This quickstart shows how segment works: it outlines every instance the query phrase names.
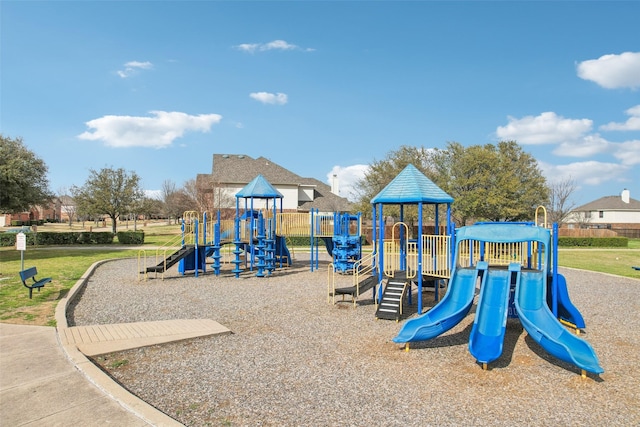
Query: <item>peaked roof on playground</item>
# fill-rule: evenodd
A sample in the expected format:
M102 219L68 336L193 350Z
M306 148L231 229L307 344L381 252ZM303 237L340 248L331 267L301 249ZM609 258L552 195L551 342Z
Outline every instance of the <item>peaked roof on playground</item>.
M283 198L283 195L277 190L260 174L259 174L248 184L236 194L236 198Z
M384 203L390 204L411 203L451 203L455 200L435 184L414 166L409 164L381 191L371 200L371 204Z

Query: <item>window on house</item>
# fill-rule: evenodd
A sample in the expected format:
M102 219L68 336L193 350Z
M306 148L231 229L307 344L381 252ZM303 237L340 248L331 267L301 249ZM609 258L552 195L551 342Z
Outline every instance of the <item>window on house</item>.
M604 218L604 213L603 211L599 211L599 218L602 218L600 219Z

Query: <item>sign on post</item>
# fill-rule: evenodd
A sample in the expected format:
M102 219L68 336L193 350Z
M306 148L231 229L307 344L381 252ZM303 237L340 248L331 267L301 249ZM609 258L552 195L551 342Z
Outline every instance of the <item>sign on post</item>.
M22 232L21 232L16 235L16 249L21 251L25 251L26 249L26 235Z
M16 249L20 251L21 251L21 270L24 270L24 252L26 249L26 235L22 232L21 232L16 235Z

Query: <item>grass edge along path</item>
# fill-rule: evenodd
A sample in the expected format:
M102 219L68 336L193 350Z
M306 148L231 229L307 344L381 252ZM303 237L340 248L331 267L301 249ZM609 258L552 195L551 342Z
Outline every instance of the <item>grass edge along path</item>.
M21 267L21 253L13 248L5 248L0 251L0 322L19 324L45 326L56 326L55 319L55 310L58 303L84 274L91 265L97 261L120 258L136 257L139 250L131 249L123 249L103 247L97 248L29 247L24 253L24 268L36 266L38 270L38 278L51 277L52 281L44 286L40 291L34 290L32 299L29 299L28 290L22 283L19 274Z

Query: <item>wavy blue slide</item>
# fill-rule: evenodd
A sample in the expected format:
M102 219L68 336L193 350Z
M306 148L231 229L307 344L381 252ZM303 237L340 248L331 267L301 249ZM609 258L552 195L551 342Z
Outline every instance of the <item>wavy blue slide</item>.
M477 268L456 268L453 272L450 284L450 288L443 299L429 311L416 318L407 320L393 341L397 343L404 343L429 340L449 330L461 321L468 313L472 305L475 292L477 276L488 267L486 262L479 262Z
M561 274L557 274L558 283L557 284L557 310L558 317L578 328L585 328L585 322L581 314L572 302L569 296L567 287L566 278ZM548 283L547 292L547 303L548 307L552 308L552 295Z
M510 290L510 280L512 273L520 274L520 264L513 263L509 266L509 270L503 269L497 270L489 269L483 279L472 329L469 340L469 350L479 363L487 364L499 358L502 353L507 320Z
M529 335L549 353L561 360L574 364L583 370L597 374L604 372L593 349L590 344L567 330L553 315L546 304L544 273L540 271L523 271L516 286L515 305L521 322Z

